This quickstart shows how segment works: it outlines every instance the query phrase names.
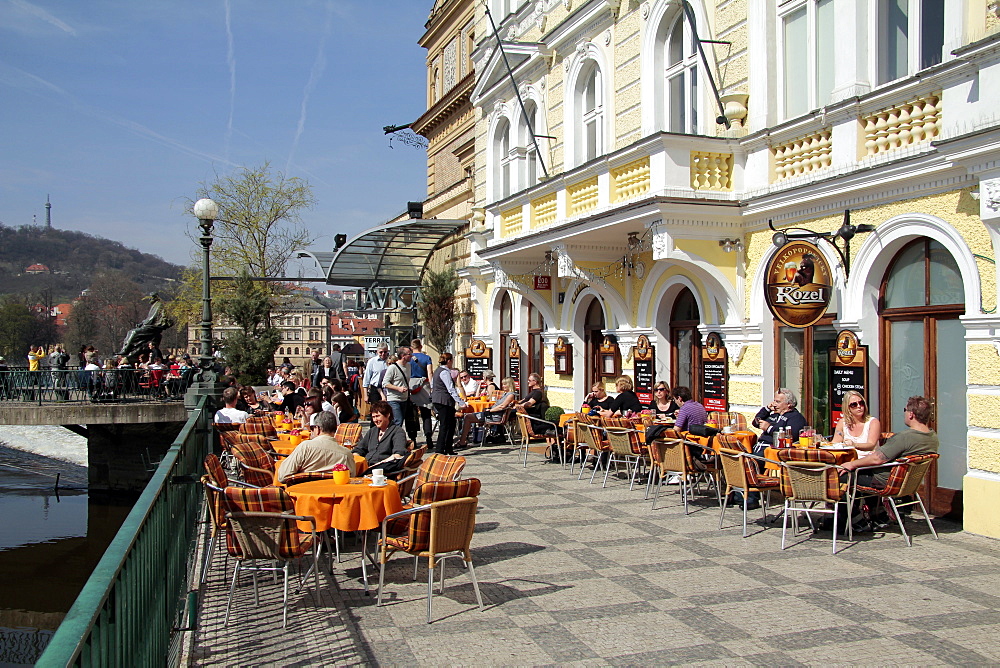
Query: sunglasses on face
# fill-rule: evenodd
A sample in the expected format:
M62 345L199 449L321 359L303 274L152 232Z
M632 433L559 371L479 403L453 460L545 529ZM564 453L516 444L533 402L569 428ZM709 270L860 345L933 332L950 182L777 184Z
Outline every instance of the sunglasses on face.
M865 401L861 400L860 400L849 403L849 408L865 407L866 405Z
M655 391L658 392L664 392L668 389L667 388L659 387L660 388L655 388Z

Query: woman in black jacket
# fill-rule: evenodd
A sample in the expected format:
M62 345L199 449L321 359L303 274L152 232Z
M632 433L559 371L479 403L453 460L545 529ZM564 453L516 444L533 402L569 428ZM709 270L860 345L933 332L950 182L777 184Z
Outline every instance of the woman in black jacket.
M400 426L393 424L391 407L385 401L379 401L371 405L372 427L364 434L351 451L364 456L368 464L368 469L381 468L386 476L397 472L402 468L407 452L407 440L405 432Z

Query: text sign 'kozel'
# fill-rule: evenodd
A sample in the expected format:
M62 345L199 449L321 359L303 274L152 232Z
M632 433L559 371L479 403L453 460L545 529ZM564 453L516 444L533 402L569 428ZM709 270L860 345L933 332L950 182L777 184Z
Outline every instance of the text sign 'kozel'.
M824 316L831 299L833 287L831 270L823 255L814 244L802 241L794 241L783 246L770 261L765 277L765 300L774 317L789 326L799 328L808 327Z

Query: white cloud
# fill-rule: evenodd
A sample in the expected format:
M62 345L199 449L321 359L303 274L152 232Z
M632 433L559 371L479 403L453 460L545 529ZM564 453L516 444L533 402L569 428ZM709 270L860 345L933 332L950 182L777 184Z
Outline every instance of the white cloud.
M42 21L64 32L74 36L78 34L76 29L58 18L40 6L21 0L8 0L8 4L15 9L28 16ZM16 23L12 26L16 28Z

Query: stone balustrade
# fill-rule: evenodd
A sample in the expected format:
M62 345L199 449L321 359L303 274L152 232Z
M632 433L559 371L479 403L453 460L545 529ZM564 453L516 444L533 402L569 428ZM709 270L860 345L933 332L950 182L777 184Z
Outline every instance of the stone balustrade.
M941 132L941 93L935 93L926 95L907 103L895 106L861 118L861 122L865 132L865 153L862 157L876 155L933 139Z
M830 167L832 159L832 138L830 129L825 129L815 133L786 142L772 148L773 160L773 180L778 181L795 176L799 176Z

